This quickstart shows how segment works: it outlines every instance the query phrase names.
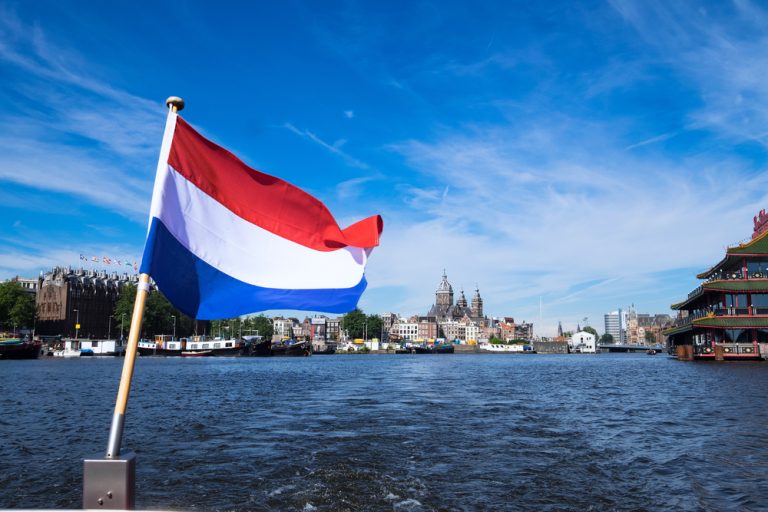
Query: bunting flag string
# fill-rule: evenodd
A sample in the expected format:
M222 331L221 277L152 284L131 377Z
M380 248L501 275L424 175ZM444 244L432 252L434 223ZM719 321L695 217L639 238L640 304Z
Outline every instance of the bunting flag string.
M105 265L114 266L127 267L135 272L138 272L138 262L125 259L112 258L107 256L92 256L90 257L80 253L79 258L81 261L93 263L100 263Z

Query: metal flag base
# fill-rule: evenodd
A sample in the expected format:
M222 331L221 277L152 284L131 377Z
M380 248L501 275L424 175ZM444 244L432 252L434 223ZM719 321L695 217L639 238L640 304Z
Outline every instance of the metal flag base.
M130 450L123 450L119 457L105 458L102 454L84 459L83 490L83 509L91 509L130 510L134 508L135 496L135 477L136 457L134 452Z

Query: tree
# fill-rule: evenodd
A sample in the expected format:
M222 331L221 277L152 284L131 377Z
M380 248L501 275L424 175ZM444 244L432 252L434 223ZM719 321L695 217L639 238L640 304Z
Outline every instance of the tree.
M651 331L645 331L645 341L649 343L655 343L657 340L655 334Z
M377 315L368 315L366 320L367 322L367 332L369 338L379 338L382 333L382 319Z
M614 339L612 335L608 333L604 333L600 339L600 343L603 344L612 344L614 343Z
M248 317L245 319L244 326L244 331L247 329L250 335L252 331L258 331L258 335L262 336L266 339L270 339L273 335L274 331L273 325L271 320L262 314L261 315Z
M365 315L358 307L342 317L342 327L348 334L352 338L362 338L364 334L365 326L367 320Z
M175 308L162 293L156 290L151 292L147 298L142 323L142 337L150 337L156 334L169 334L173 333L174 321L172 317L176 316L175 327L177 337L184 337L193 334L195 329L195 321ZM121 292L115 306L114 315L115 320L119 322L125 319L124 334L129 333L136 294L136 285L127 285Z
M25 292L20 283L9 281L10 282L0 283L0 324L9 330L15 326L16 328L29 327L33 325L35 314L35 300L31 295Z
M505 344L505 343L502 339L498 338L495 334L491 334L491 335L489 338L489 343L494 344Z
M589 326L585 326L582 330L582 331L590 333L594 335L596 340L599 339L600 339L600 337L597 332L593 327Z

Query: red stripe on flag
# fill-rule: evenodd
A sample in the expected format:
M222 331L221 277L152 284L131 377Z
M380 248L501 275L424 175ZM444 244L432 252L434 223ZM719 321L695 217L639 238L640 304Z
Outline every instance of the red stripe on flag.
M383 227L383 220L378 214L362 220L342 230L338 225L330 212L322 202L293 185L275 177L250 168L232 153L201 136L182 118L178 117L168 162L173 168L205 193L212 197L238 216L275 234L310 248L321 251L331 251L347 246L366 248L377 246Z

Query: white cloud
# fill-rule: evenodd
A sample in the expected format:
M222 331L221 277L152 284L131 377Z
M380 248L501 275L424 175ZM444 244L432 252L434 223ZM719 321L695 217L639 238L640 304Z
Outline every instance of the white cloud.
M341 139L332 144L326 142L309 130L302 130L289 123L285 123L283 126L289 131L322 147L331 153L340 157L350 166L366 170L370 168L370 166L364 162L355 158L340 149L345 144L347 140Z
M346 110L345 112L344 110L344 114L347 119L350 119L354 118L355 115L354 111L350 110Z
M16 113L7 111L0 115L0 181L13 182L38 189L69 193L138 220L146 214L156 158L162 134L163 106L113 87L105 82L87 75L85 71L89 66L56 42L50 41L40 28L22 23L11 11L4 8L0 10L0 66L13 71L7 74L6 83L26 100L15 104Z

